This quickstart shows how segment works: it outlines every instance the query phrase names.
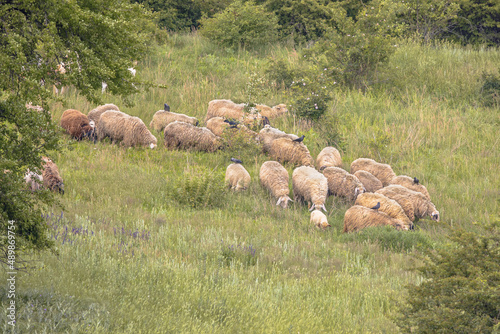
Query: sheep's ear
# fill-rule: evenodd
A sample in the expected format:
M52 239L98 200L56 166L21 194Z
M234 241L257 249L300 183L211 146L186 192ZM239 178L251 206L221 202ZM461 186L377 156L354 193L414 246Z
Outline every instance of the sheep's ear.
M314 210L315 208L315 204L312 204L311 208L309 210L310 212Z
M323 209L326 213L327 211L324 205L321 205L320 209Z
M276 204L277 206L281 204L282 200L282 198L280 197L277 202Z

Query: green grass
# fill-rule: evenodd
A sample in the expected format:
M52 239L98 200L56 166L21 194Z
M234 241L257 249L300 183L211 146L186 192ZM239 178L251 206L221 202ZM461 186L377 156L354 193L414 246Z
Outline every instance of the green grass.
M57 253L34 254L31 258L36 269L17 275L18 333L88 332L93 333L278 333L392 333L398 330L393 322L398 302L405 298L405 285L422 280L412 268L417 262L412 255L441 244L450 228L476 229L474 222L483 223L498 215L500 181L497 175L500 162L498 140L500 112L480 104L481 72L499 67L499 50L457 48L446 44L434 48L401 43L386 69L380 72L379 81L366 92L336 89L326 117L315 125L291 116L273 123L284 131L306 135L306 142L314 158L324 146L334 144L341 149L346 169L355 158L368 157L391 164L396 173L416 176L427 186L443 222L419 221L415 232L400 232L389 229L369 229L358 234L342 234L344 212L351 204L336 198L327 199L328 218L333 228L321 232L310 225L307 208L294 202L288 210L280 210L258 182L259 166L268 159L264 154L254 155L251 148L213 154L166 150L160 133L157 149L125 149L107 142L94 144L86 142L76 143L64 137L65 149L52 155L65 182L65 195L61 197L62 208L46 209L51 236L56 240ZM124 112L143 118L146 125L166 101L173 111L195 116L203 123L209 101L218 97L247 102L248 82L254 72L263 76L268 57L283 58L298 66L299 58L297 51L278 46L257 52L221 50L195 35L172 35L166 46L160 47L136 68L141 78L168 86L134 95L135 107L126 107L116 98L105 94L105 102L118 104ZM245 193L232 193L222 189L224 173L232 153L242 158L253 182ZM257 102L273 105L287 102L284 92L264 83L255 91ZM69 106L87 112L94 107L70 89L66 106L55 104L51 110L55 123ZM2 313L1 329L9 332ZM9 300L0 299L3 310Z

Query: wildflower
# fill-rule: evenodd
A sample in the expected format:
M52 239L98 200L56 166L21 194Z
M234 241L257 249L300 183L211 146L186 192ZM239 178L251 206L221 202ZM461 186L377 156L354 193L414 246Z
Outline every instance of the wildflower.
M324 68L324 71L328 70L326 69L328 68Z
M303 83L304 87L306 84L307 83Z

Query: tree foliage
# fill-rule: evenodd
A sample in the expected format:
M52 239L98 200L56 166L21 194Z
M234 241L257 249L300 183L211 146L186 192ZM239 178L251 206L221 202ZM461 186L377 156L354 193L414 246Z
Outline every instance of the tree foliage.
M403 332L410 333L494 333L500 331L500 224L498 221L489 226L484 236L460 230L454 233L451 239L454 243L443 249L429 252L424 260L424 266L419 269L426 280L419 285L413 285L408 288L409 295L407 304L401 306L400 310L401 314L397 321Z
M54 198L48 191L30 192L24 183L23 177L27 170L39 171L41 167L41 156L58 147L58 132L52 121L47 104L52 98L51 89L54 84L64 86L73 85L80 93L96 104L101 102L100 90L103 80L107 83L110 92L125 97L138 89L133 85L139 83L127 69L145 54L153 26L147 12L139 5L119 0L71 0L67 1L47 0L20 0L9 2L3 2L0 6L0 237L0 249L5 252L8 220L14 221L17 235L16 244L17 250L50 248L41 216L41 208L45 205L54 203ZM27 102L44 107L43 112L25 108ZM57 69L59 64L64 64L65 72Z

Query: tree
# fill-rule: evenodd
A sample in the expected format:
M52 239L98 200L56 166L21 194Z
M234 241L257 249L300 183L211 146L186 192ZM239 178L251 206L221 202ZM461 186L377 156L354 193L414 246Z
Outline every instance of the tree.
M50 151L58 148L58 132L51 119L47 104L53 97L50 90L54 84L75 86L78 91L94 103L101 103L100 93L101 83L105 81L110 92L125 97L137 90L135 84L139 83L127 69L145 54L153 26L148 12L140 5L121 0L17 0L0 4L0 261L6 263L8 250L8 231L14 229L16 233L16 252L22 252L30 249L41 250L51 246L41 214L43 207L54 203L54 196L46 190L31 193L24 183L23 177L27 170L41 170L41 157ZM42 111L26 108L28 102L44 107ZM64 64L65 71L57 70L59 64Z

